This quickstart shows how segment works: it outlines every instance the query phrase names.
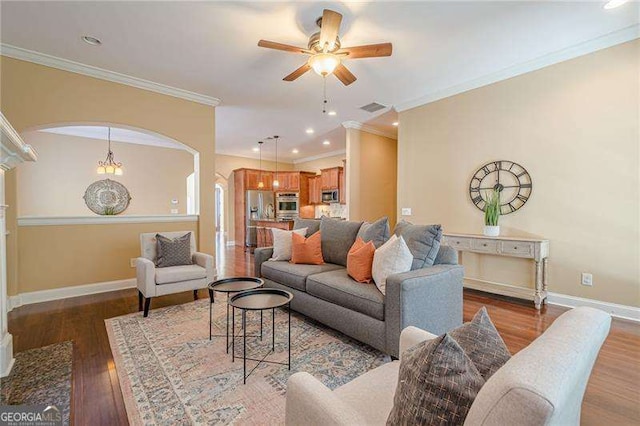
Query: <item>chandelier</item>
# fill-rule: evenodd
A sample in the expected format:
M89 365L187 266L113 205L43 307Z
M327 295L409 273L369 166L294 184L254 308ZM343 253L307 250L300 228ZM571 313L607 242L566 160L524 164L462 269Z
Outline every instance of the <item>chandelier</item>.
M110 138L111 130L109 126L108 131L108 152L105 161L98 161L97 174L111 174L119 176L123 175L122 163L114 161L114 155L111 149L111 140Z

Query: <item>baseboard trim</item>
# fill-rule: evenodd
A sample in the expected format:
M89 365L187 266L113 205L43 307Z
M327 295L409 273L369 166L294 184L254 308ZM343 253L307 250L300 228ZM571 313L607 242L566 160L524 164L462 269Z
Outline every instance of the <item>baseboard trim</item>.
M587 299L573 296L549 292L547 298L547 302L550 304L573 308L581 306L586 306L602 310L609 313L614 317L633 321L640 322L640 308L636 307L600 301L591 299Z
M0 377L5 377L9 375L14 364L13 350L12 335L7 332L0 341Z
M21 306L49 301L69 298L87 295L103 293L136 287L136 278L128 279L66 287L23 293L14 296L10 296L8 300L8 311Z

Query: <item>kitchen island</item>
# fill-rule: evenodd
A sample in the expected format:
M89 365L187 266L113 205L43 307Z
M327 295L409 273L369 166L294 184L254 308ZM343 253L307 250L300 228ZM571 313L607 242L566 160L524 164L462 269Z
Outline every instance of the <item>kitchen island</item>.
M273 245L273 237L271 229L274 228L286 230L292 230L294 225L294 220L266 219L261 219L253 221L256 227L257 247L269 247Z

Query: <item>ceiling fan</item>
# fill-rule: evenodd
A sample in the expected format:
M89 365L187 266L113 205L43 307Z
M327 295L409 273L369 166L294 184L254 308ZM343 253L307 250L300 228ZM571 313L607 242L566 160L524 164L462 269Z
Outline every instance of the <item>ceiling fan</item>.
M285 77L283 81L294 81L312 68L319 75L326 76L333 73L344 85L348 85L356 81L356 77L342 64L342 59L355 59L390 56L392 52L392 43L385 43L342 48L338 34L342 18L342 14L325 8L322 17L317 19L316 24L320 27L320 31L310 36L307 49L261 39L257 46L278 50L309 55L310 57L306 63Z

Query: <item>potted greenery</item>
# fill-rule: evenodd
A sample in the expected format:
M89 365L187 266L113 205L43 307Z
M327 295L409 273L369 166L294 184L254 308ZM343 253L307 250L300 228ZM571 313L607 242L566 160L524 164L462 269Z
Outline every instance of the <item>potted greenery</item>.
M498 224L500 213L500 192L496 189L491 193L487 194L484 212L484 220L485 224L484 229L484 235L494 237L500 235L500 228Z

